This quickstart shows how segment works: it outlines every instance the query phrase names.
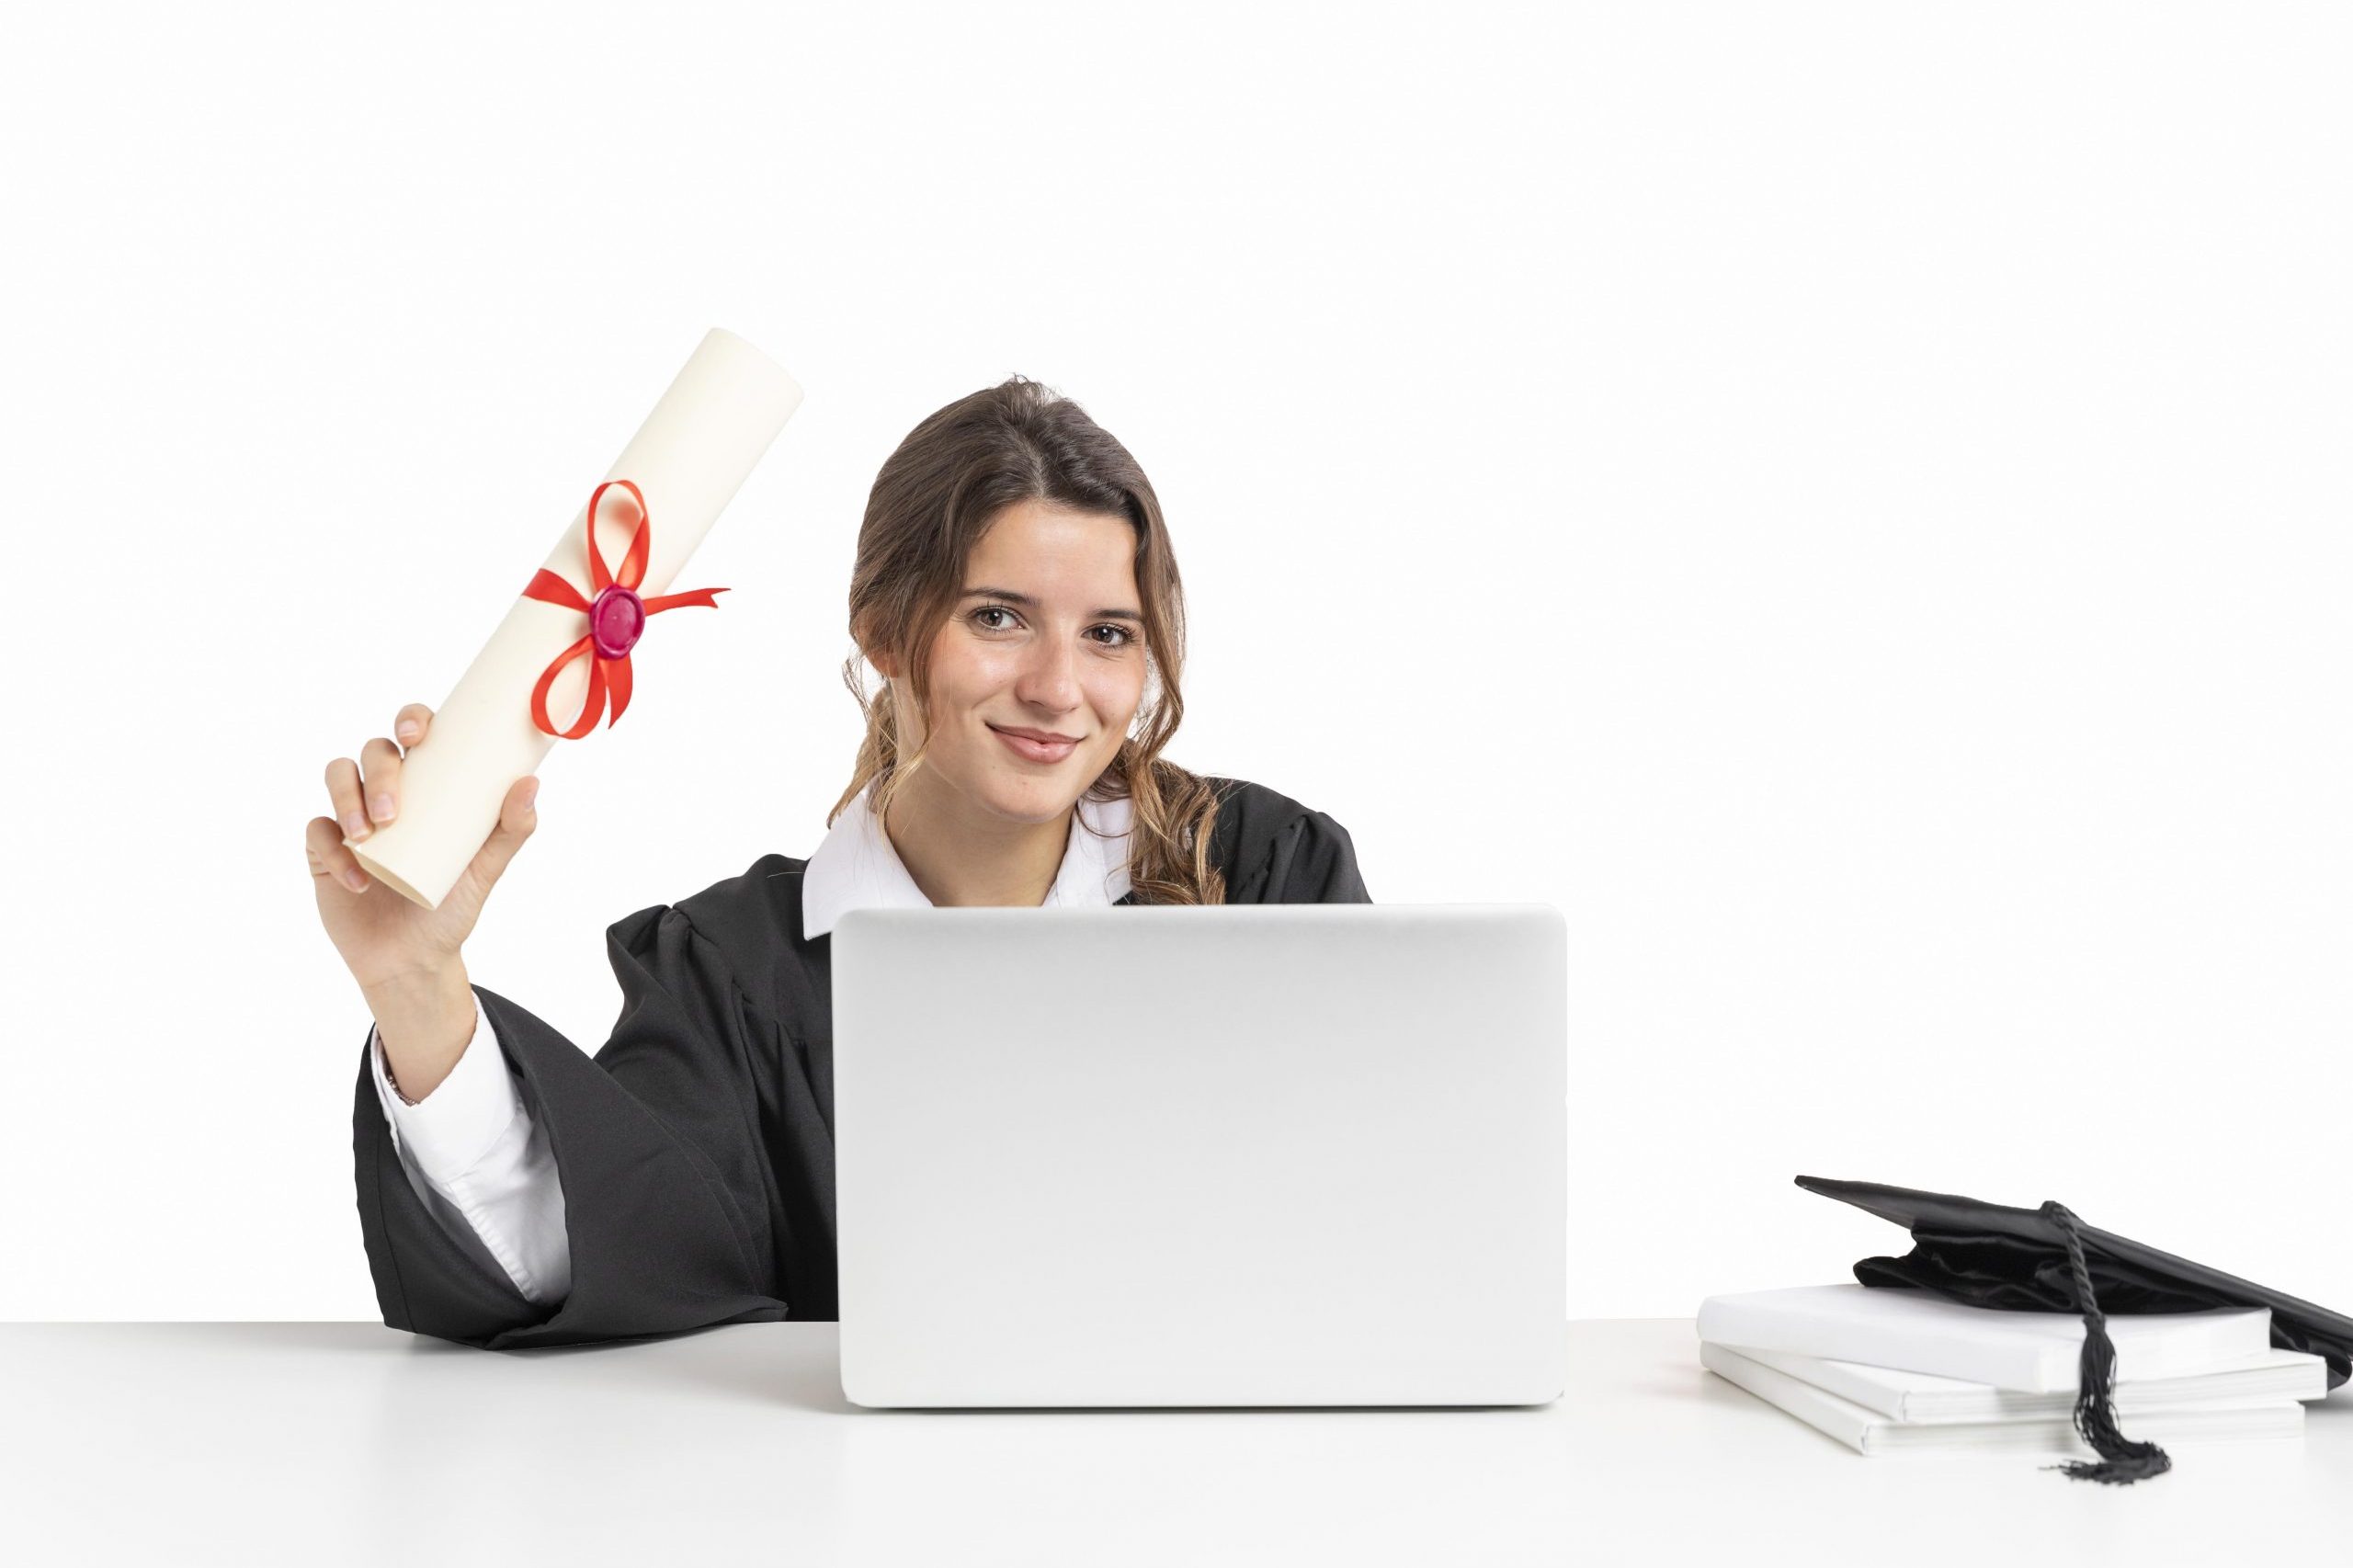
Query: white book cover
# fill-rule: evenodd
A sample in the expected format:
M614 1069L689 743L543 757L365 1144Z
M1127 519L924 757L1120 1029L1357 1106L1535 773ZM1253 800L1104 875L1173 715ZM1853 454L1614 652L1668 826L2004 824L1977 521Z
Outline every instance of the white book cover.
M1841 1396L1893 1420L1909 1423L2072 1418L2075 1392L2037 1393L2001 1389L1986 1383L1789 1352L1746 1347L1739 1353L1774 1369ZM2208 1408L2325 1399L2328 1391L2326 1360L2318 1355L2274 1347L2241 1365L2189 1377L2117 1384L2112 1403L2120 1415L2187 1406Z
M1697 1337L1717 1345L1791 1352L1954 1378L2026 1392L2074 1392L2086 1328L2075 1312L2016 1312L1955 1303L1923 1291L1846 1283L1723 1294L1704 1299L1698 1314ZM2269 1310L2232 1308L2186 1313L2109 1315L2105 1321L2117 1351L2116 1381L2145 1381L2193 1376L2243 1363L2270 1347Z
M1919 1449L2031 1451L2086 1460L2099 1457L2074 1430L2071 1419L1909 1424L1894 1421L1837 1394L1786 1375L1726 1346L1702 1342L1701 1362L1711 1371L1866 1456ZM2182 1407L2144 1413L2124 1428L2129 1438L2170 1447L2200 1443L2292 1438L2303 1434L2304 1406L2292 1399L2268 1404L2210 1408Z

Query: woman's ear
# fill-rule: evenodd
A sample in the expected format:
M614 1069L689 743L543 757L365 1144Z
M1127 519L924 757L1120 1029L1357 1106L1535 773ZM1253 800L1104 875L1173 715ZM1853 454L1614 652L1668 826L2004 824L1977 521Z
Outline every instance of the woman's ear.
M864 638L858 638L858 653L866 655L866 661L882 672L882 678L892 681L899 677L899 659L894 659L886 647L870 647Z

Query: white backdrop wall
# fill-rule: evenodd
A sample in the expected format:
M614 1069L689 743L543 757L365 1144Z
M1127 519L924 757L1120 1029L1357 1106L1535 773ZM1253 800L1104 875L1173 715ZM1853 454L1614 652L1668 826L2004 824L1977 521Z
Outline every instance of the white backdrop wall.
M1571 932L1572 1315L1686 1314L1710 1291L1835 1279L1902 1233L1790 1185L1800 1171L2037 1202L2346 1309L2353 1265L2336 1235L2353 980L2347 431L2353 349L2345 13L2328 6L1452 5L410 6L396 18L304 6L54 8L15 25L1 365L10 509L9 1051L0 1107L1 1318L374 1318L352 1195L349 1119L368 1017L316 920L301 842L328 762L446 691L706 327L726 324L789 367L808 400L679 580L733 591L648 642L628 722L549 758L540 822L468 949L472 975L594 1048L616 1013L604 926L819 839L855 750L845 588L866 488L898 438L938 405L1018 370L1075 397L1140 456L1168 509L1194 617L1179 762L1267 782L1347 824L1381 902L1550 901Z

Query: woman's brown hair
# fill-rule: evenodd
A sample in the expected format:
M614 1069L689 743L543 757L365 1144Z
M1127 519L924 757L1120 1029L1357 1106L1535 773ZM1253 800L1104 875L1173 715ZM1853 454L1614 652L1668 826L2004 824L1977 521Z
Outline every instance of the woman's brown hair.
M1219 801L1211 783L1160 756L1181 723L1185 622L1180 575L1154 490L1133 457L1075 403L1017 375L950 403L921 421L885 461L872 487L860 530L849 595L849 627L858 650L844 664L844 677L867 721L852 778L827 818L828 825L871 782L871 808L881 813L924 762L923 749L901 756L903 729L891 682L870 699L859 677L868 650L893 653L919 711L930 714L928 656L934 632L961 600L970 553L1004 507L1027 500L1126 517L1137 535L1134 568L1144 621L1142 644L1158 699L1148 688L1132 732L1085 797L1098 801L1128 797L1133 804L1128 869L1136 903L1223 903L1226 887L1208 851Z

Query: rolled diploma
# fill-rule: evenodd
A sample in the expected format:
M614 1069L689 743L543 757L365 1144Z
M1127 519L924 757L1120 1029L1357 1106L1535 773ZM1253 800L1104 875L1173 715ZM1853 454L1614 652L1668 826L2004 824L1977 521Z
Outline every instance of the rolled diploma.
M438 908L495 826L506 790L520 778L534 773L557 738L539 729L530 713L530 694L543 670L588 631L583 612L522 596L526 574L517 578L516 603L433 717L425 741L408 749L402 764L400 813L361 841L343 840L359 865L375 879L426 908ZM714 326L704 338L605 477L636 483L651 520L651 550L640 597L663 595L801 401L801 389L782 369L742 338ZM597 537L604 561L617 569L642 515L628 492L617 486L605 494ZM586 501L542 565L594 597L587 551ZM546 710L556 729L571 728L585 695L593 653L569 663L551 685ZM650 643L693 631L698 607L681 606L645 621ZM609 724L609 693L606 720L573 745L594 741ZM632 706L646 699L642 666Z

